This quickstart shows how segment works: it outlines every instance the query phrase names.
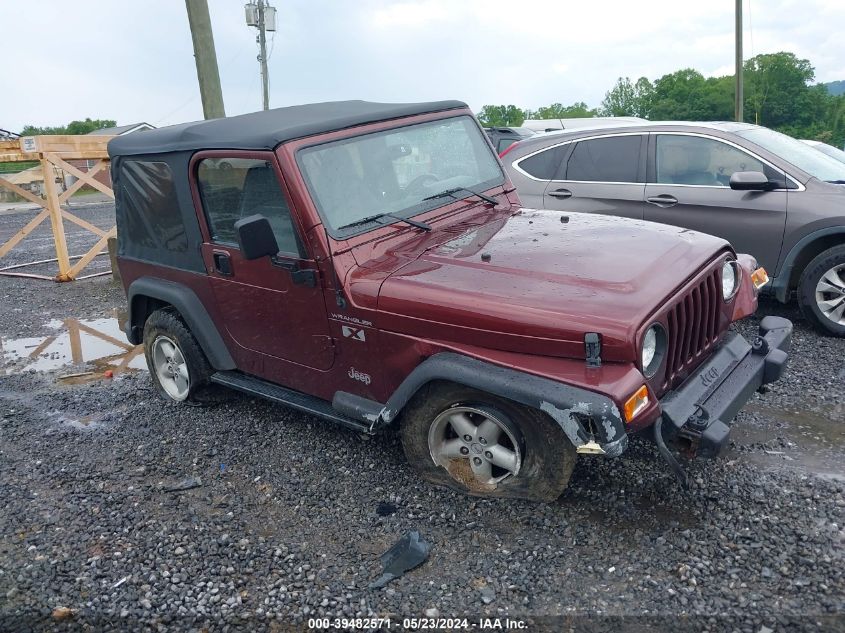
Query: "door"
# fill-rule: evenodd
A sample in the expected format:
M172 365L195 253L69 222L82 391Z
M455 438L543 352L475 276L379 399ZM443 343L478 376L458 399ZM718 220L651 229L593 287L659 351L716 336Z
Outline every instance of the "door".
M319 283L316 263L308 258L273 153L234 153L224 156L217 152L195 162L195 176L207 232L202 249L219 312L229 336L238 346L239 367L260 376L270 360L279 359L322 370L330 368L335 360L323 296ZM263 215L271 223L279 249L277 258L244 259L238 247L234 225L237 220L256 214Z
M630 133L577 140L569 153L563 158L555 179L549 182L544 191L544 208L566 211L596 213L642 219L645 175L645 135Z
M786 178L783 173L739 147L719 139L691 134L653 134L650 140L650 155L648 181L645 192L646 205L644 219L683 227L719 236L729 241L738 253L751 253L770 273L775 271L783 239L787 208ZM737 171L761 171L771 179L781 181L785 187L774 191L734 191L729 187L730 176Z

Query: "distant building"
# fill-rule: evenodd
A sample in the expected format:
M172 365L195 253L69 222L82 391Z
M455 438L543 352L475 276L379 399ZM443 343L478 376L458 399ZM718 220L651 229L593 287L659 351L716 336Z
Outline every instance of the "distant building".
M141 131L156 129L155 127L145 122L139 123L100 129L87 133L90 135L111 135L120 136L131 133Z

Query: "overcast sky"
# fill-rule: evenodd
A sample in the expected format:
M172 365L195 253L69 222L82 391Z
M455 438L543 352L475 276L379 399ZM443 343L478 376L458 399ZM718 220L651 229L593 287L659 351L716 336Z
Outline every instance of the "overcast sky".
M533 108L556 102L598 105L618 76L655 78L686 66L710 75L733 73L733 0L641 0L565 1L555 0L274 0L278 14L270 61L271 107L311 102L348 99L395 101L462 99L475 109L487 104L511 104ZM86 117L114 119L123 124L145 121L158 126L202 118L190 34L183 0L97 0L21 2L0 1L1 46L4 80L0 109L0 127L18 132L25 124L58 125ZM746 55L789 50L815 64L818 82L845 79L842 0L749 0L745 0ZM230 115L261 109L261 97L254 28L246 27L241 0L209 0L226 111Z

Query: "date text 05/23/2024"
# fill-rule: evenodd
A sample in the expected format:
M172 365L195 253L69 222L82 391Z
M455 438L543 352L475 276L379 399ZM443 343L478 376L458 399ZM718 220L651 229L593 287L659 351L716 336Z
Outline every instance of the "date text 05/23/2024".
M309 618L308 623L308 628L314 630L409 630L413 631L432 630L522 630L527 629L527 623L521 619L503 618L492 618L484 617L475 619L465 618L439 618L405 618L401 620L388 618Z

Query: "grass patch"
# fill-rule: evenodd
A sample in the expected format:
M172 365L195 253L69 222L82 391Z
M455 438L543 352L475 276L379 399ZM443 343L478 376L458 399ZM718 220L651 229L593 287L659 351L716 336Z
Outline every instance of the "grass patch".
M25 161L23 162L0 162L0 174L7 173L16 173L39 165L39 161Z

